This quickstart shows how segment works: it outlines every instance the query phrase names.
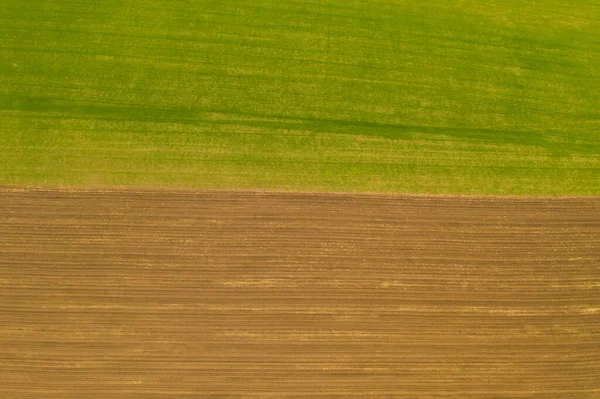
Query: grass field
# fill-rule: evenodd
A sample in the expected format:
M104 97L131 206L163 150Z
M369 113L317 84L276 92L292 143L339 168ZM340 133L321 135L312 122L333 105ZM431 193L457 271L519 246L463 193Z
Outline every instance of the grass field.
M178 186L212 188L266 188L296 190L509 194L600 194L600 3L589 0L571 2L544 0L516 4L507 0L475 1L362 1L350 0L158 1L2 0L0 12L0 184Z

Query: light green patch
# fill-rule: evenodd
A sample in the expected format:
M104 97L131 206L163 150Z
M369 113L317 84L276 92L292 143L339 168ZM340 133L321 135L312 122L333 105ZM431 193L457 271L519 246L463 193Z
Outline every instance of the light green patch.
M154 0L87 2L64 0L3 1L0 8L0 184L85 185L127 185L214 188L258 188L300 190L492 194L600 195L600 4L586 0L573 3L545 0L516 5L506 0L482 2L324 0L319 2L284 0L174 2Z

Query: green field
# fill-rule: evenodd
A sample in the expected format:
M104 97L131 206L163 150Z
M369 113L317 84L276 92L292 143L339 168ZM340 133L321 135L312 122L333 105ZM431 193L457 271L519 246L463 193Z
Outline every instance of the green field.
M479 1L403 0L278 0L164 1L2 0L0 10L0 184L146 186L390 192L509 194L600 194L600 3L596 0Z

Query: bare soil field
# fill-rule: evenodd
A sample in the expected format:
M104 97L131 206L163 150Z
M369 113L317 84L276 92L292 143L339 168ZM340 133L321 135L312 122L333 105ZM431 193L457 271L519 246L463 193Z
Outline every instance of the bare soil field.
M57 190L0 188L0 398L273 398L600 398L600 198L550 198L452 197L145 190Z

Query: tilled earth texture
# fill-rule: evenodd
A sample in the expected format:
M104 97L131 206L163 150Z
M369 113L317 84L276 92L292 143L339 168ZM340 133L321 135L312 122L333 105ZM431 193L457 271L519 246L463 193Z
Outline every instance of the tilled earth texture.
M397 398L600 398L600 198L499 198L200 191L122 190L57 190L8 188L0 189L0 398Z

